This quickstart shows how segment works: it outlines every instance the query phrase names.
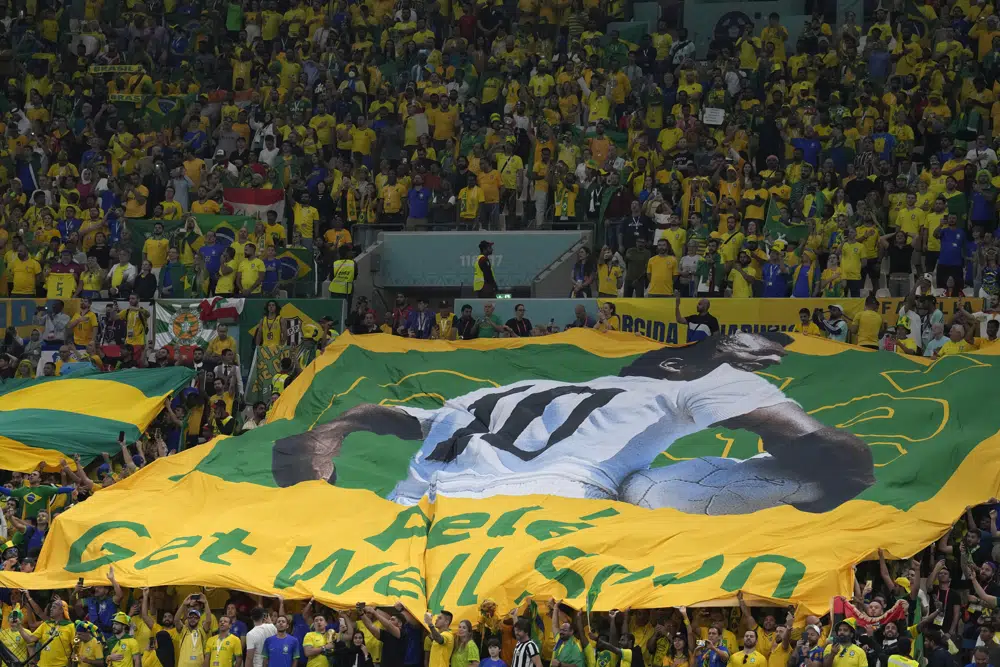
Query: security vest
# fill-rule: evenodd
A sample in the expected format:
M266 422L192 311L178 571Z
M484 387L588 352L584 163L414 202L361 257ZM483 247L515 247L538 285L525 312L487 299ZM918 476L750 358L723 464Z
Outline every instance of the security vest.
M352 293L356 270L355 261L348 259L334 261L333 267L333 275L329 287L330 293L347 295Z
M234 418L228 414L225 418L221 419L215 419L215 421L219 423L219 425L223 426L227 426ZM216 429L217 431L221 433L221 429Z
M919 663L915 660L909 658L909 657L897 654L889 655L888 662L888 667L918 667Z
M474 284L473 289L477 292L485 287L485 277L481 265L481 260L485 258L485 255L480 254L477 258L474 267Z
M272 393L282 394L284 390L289 378L289 375L284 373L277 373L272 380Z

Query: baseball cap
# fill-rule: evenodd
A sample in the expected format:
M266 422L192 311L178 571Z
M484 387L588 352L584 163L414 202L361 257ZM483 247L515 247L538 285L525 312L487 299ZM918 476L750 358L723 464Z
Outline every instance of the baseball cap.
M482 240L479 244L480 249L484 248L485 247L492 247L494 244L494 242L486 240Z
M829 307L830 310L836 309L841 311L842 313L844 309L842 305L838 304L831 304Z
M905 577L902 576L895 579L894 582L895 583L903 588L908 595L911 589L911 585L909 580Z
M189 609L187 613L188 616L193 615L200 618L201 614L200 610L192 608L189 608Z
M224 157L226 152L222 149L218 149L215 153L216 158L217 157Z

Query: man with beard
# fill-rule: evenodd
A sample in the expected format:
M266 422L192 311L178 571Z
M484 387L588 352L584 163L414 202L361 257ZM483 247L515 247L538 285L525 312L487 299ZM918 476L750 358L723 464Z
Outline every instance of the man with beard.
M793 655L795 667L809 667L814 663L823 661L823 655L824 647L819 644L822 633L821 627L815 623L808 623L802 636L798 641ZM807 624L810 619L807 618Z
M131 622L129 615L123 612L117 612L114 616L112 626L112 636L109 640L107 645L109 653L107 657L107 663L109 667L141 667L142 653L135 639L128 633Z
M737 598L744 621L747 627L756 631L756 637L755 642L756 650L769 659L773 644L782 642L777 637L777 621L773 614L766 614L761 625L760 625L751 613L743 598L742 592L737 592Z
M841 620L834 628L835 634L828 643L823 654L823 667L868 667L867 655L863 649L855 643L855 626L847 620Z
M439 409L363 404L349 409L330 422L309 431L275 441L271 474L281 488L316 478L337 484L335 461L348 434L366 432L424 443L411 462L406 480L399 482L389 498L406 505L416 504L424 496L476 497L541 493L566 497L616 499L650 508L673 507L688 512L714 514L746 513L786 504L807 512L825 512L856 496L874 483L872 454L865 443L847 431L821 424L756 372L780 362L790 338L783 334L714 336L693 347L656 349L640 356L616 375L575 383L536 379L482 389L451 399ZM717 426L749 430L761 437L764 453L743 461L701 458L650 470L652 461L681 437ZM829 461L831 465L815 466L815 460ZM605 437L611 428L619 437ZM492 484L481 484L485 475Z
M765 667L767 664L767 659L761 652L757 650L757 630L749 629L744 634L743 649L731 655L728 662L728 667L737 667L743 665L752 665L755 667Z
M902 622L890 621L881 628L861 638L861 642L867 653L868 664L872 667L890 667L889 658L894 655L901 656L910 656L911 641L907 635L901 634L898 623Z

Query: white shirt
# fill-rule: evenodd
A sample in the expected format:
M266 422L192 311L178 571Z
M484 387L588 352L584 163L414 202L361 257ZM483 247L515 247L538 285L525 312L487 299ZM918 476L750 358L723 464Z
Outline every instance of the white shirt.
M250 629L246 636L246 651L255 650L253 663L253 667L263 667L263 647L266 639L277 634L276 626L267 622Z
M451 497L545 494L582 498L616 497L621 483L634 471L646 468L677 439L762 407L791 402L777 387L755 374L723 365L702 377L691 381L673 381L642 377L603 377L577 384L546 380L528 380L497 388L487 388L447 401L439 410L398 407L421 421L427 437L411 462L407 478L396 486L390 498L401 504L416 504L423 495L440 493Z
M967 152L966 159L976 165L978 169L986 169L990 164L998 162L997 154L993 149L988 147L982 150L975 146Z
M268 149L265 147L261 147L259 154L259 161L266 164L269 166L273 167L274 161L281 150L276 147L272 149Z

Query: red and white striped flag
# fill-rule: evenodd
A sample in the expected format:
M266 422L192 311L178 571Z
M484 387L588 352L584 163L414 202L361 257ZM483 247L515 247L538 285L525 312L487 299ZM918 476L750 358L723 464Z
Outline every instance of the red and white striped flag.
M234 214L246 215L266 220L267 211L274 210L277 214L279 222L284 219L285 196L284 189L224 188L224 201L232 210Z

